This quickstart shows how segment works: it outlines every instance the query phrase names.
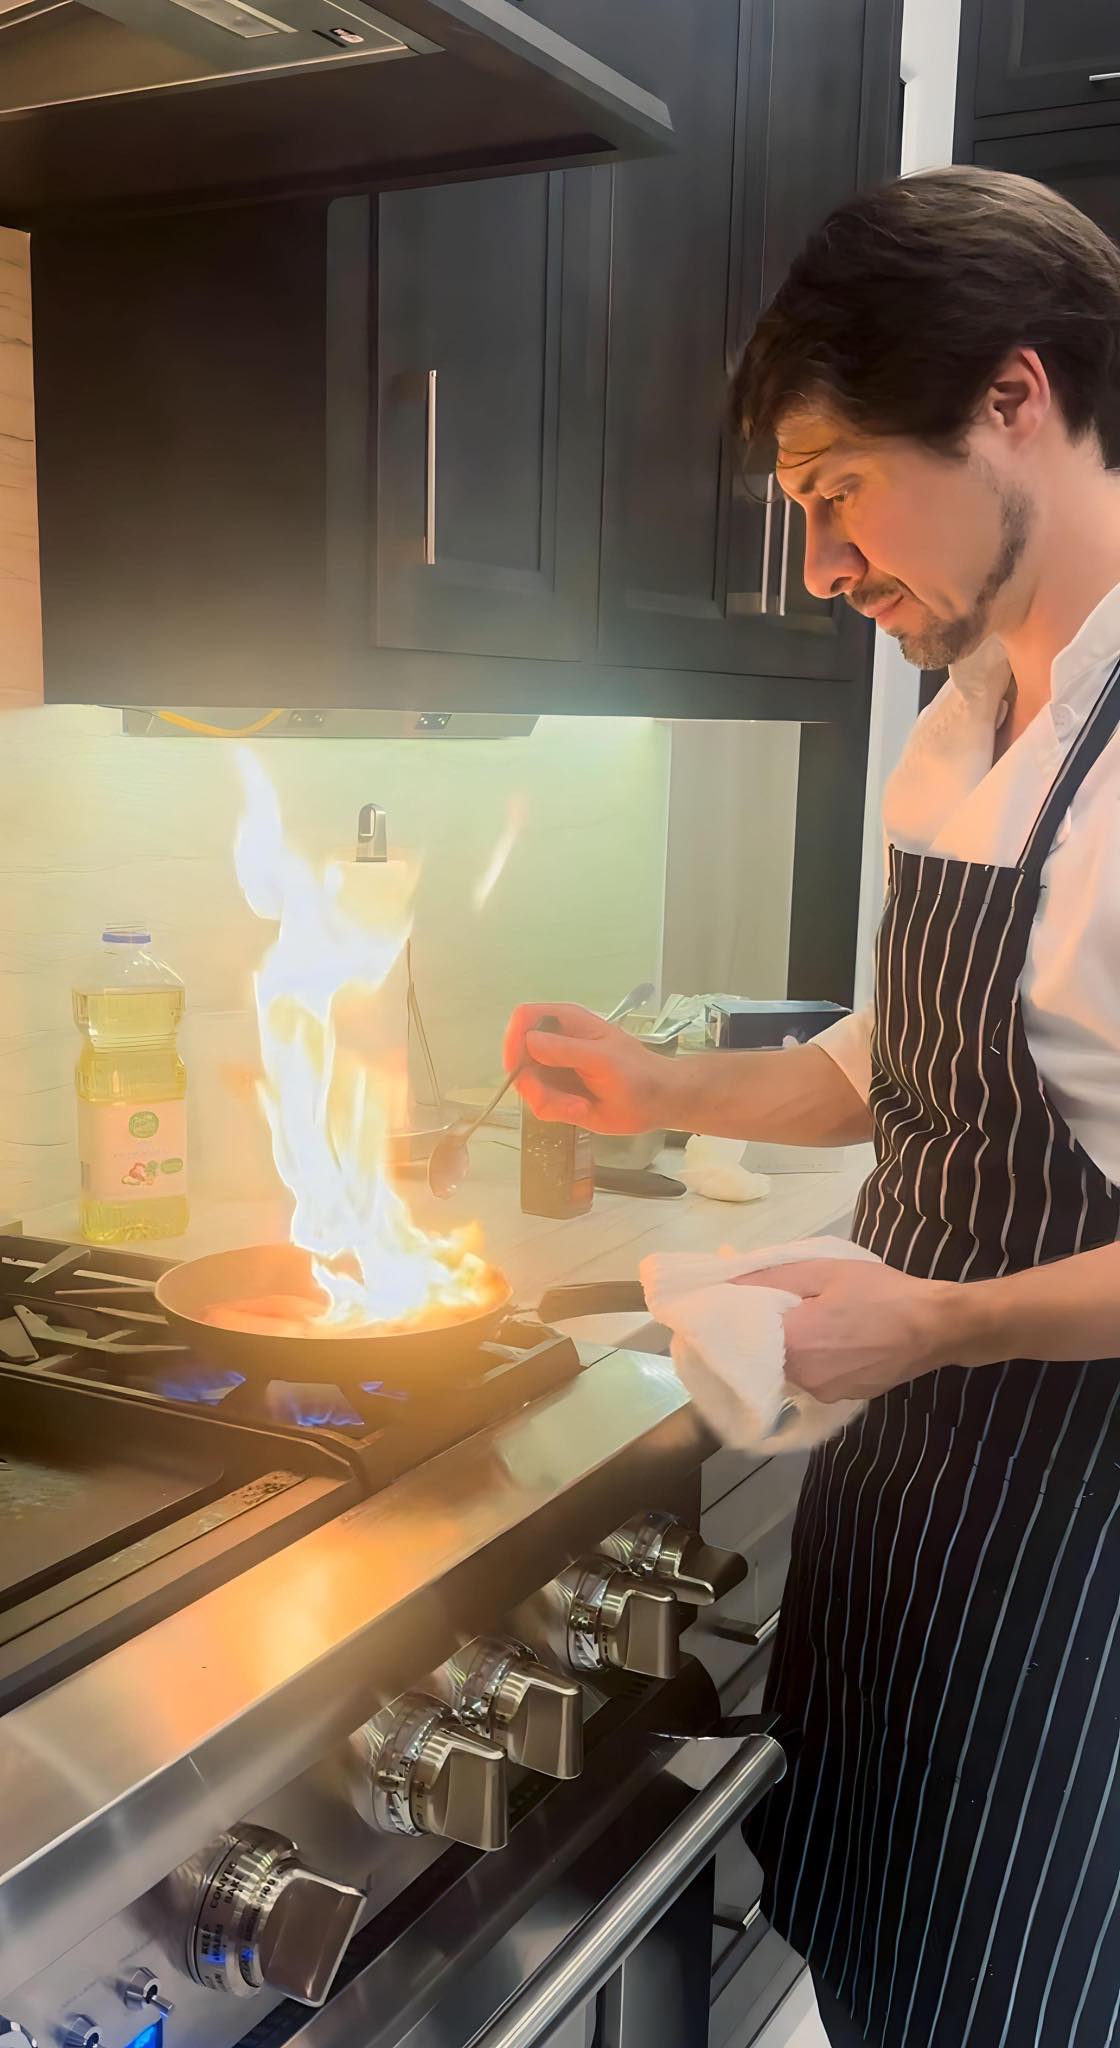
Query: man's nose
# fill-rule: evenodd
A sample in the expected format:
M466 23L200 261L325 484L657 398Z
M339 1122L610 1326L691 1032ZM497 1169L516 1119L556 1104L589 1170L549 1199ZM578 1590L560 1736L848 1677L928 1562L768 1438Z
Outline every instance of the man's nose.
M860 550L833 531L828 520L809 512L806 518L806 541L803 573L805 586L811 595L826 600L852 593L866 577L868 565Z

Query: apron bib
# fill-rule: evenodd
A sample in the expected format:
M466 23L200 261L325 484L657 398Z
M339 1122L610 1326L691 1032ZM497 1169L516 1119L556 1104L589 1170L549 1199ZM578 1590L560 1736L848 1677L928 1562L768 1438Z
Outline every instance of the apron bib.
M767 1700L780 1714L792 1768L750 1826L749 1838L768 1876L763 1910L834 1992L873 2048L1103 2048L1120 2038L1120 1361L1074 1364L1018 1360L974 1370L950 1367L888 1392L812 1458L802 1494ZM1018 992L1049 851L1077 790L1120 722L1119 665L1060 772L1015 869L890 849L888 900L878 942L872 1093L877 1163L858 1203L853 1236L896 1268L948 1281L990 1278L1117 1240L1120 1195L1084 1151L1049 1098L1028 1047Z

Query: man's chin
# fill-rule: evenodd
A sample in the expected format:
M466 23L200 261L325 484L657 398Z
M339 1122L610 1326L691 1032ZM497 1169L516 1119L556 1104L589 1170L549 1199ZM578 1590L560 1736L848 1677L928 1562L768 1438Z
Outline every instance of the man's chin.
M919 670L935 669L945 665L938 657L933 643L925 636L901 630L889 636L894 638L905 661Z
M963 621L955 625L947 625L915 631L901 627L893 633L904 659L911 665L923 671L936 671L961 661L977 651L987 637L987 628L976 623Z

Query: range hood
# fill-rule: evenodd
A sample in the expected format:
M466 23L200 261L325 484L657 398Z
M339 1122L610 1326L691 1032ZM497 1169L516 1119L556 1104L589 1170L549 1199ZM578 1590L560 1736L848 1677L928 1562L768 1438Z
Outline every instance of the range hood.
M109 212L301 191L342 192L372 185L646 154L671 145L671 123L664 103L506 0L389 0L385 9L357 0L8 0L0 0L0 223L21 227Z

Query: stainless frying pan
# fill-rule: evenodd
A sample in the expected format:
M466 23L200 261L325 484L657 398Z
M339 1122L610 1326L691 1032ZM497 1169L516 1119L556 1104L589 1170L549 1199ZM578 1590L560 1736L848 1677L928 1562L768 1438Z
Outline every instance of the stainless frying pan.
M155 1296L169 1323L191 1349L252 1379L347 1384L382 1383L388 1387L412 1389L447 1381L499 1327L510 1308L511 1292L507 1285L499 1300L469 1318L401 1333L318 1336L279 1330L274 1334L225 1327L221 1320L222 1307L275 1295L306 1300L310 1318L324 1305L306 1252L288 1243L220 1252L180 1264L160 1276Z

